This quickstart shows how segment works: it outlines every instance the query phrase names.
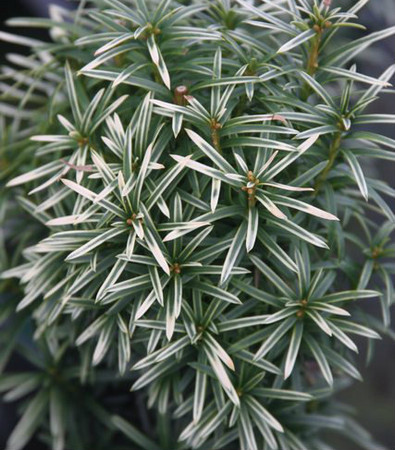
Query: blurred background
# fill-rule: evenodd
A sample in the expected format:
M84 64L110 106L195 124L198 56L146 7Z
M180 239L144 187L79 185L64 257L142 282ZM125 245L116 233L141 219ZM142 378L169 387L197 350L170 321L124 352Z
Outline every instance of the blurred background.
M364 383L355 383L349 388L341 393L339 401L350 404L355 408L357 420L372 433L377 440L390 450L395 450L395 342L386 337L376 345L373 359L367 368L364 362L366 354L363 341L359 343L360 352L359 369L364 378ZM4 23L7 18L18 16L48 16L48 3L61 5L72 9L73 3L62 0L13 0L9 1L1 0L0 5L0 30L9 31ZM378 76L391 64L395 63L395 38L391 38L374 45L358 63L359 71L374 76ZM395 25L395 0L370 0L369 4L360 12L360 20L367 28L371 32ZM0 450L5 448L5 441L17 420L13 404L5 404L0 402ZM395 176L393 165L384 162L368 168L368 171L394 187ZM395 114L394 96L390 96L375 102L371 112ZM5 62L5 53L26 51L24 48L14 46L0 41L0 64ZM45 31L34 29L18 29L18 33L42 39L49 39ZM382 129L375 128L375 132L381 132L395 139L395 127L391 125L383 125ZM355 450L351 443L339 441L335 444L339 450ZM27 365L16 357L11 362L13 370L17 370L23 363L25 369ZM344 7L357 1L334 0L332 5ZM27 450L37 450L41 448L38 443L30 443ZM380 318L380 309L371 302L369 306ZM386 198L387 202L395 210L394 199ZM395 312L393 309L391 324L395 324Z

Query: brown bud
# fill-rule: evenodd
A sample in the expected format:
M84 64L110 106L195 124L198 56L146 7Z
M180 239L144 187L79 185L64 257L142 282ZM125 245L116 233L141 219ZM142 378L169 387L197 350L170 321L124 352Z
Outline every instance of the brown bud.
M317 32L317 33L321 31L321 27L319 25L315 24L313 27L313 30Z
M78 145L81 147L86 146L84 145L88 144L88 138L84 137L81 137L78 141Z
M179 263L175 263L171 266L170 270L176 274L180 274L181 272L181 267Z
M222 128L222 127L221 123L217 122L214 118L211 123L211 128L214 130L218 130Z
M372 252L372 258L376 259L380 254L380 251L377 247L373 249Z
M130 226L132 225L134 220L136 219L137 215L134 213L133 213L130 218L127 219L126 222L127 225Z

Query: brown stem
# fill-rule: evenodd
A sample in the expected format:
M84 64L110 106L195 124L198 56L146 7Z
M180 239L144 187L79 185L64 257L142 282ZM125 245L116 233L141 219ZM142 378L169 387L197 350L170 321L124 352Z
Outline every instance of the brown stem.
M174 100L173 98L174 103L180 106L185 106L187 105L187 101L185 96L187 96L189 92L188 87L183 85L179 85L181 86L177 86L174 90Z
M211 139L214 147L218 152L218 153L222 154L222 150L221 148L219 130L221 129L222 125L214 119L212 119L211 128Z

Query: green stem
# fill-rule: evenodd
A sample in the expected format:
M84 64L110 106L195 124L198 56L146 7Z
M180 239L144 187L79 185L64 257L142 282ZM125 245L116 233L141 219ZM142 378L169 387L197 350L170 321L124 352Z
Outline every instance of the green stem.
M314 75L318 67L318 61L320 42L321 44L322 31L318 31L314 39L313 40L312 45L310 51L309 58L307 64L307 73L310 75Z
M160 443L162 449L168 449L170 448L171 436L171 431L170 426L169 415L168 414L164 414L158 413L157 416L158 432Z
M318 177L316 181L315 186L314 195L317 195L320 189L327 178L329 173L332 168L338 154L340 148L341 140L341 135L343 134L339 130L335 135L334 139L332 142L329 152L329 157L328 161L326 165Z
M320 27L317 31L317 35L313 38L310 49L306 67L306 71L310 76L314 75L318 67L318 60L319 52L322 36L322 30ZM302 100L306 101L309 96L311 92L310 86L305 82L302 87L301 96Z
M246 107L247 103L247 96L246 94L242 94L240 98L239 102L235 109L235 117L242 115ZM251 73L251 76L255 76L256 75L255 71L254 73Z

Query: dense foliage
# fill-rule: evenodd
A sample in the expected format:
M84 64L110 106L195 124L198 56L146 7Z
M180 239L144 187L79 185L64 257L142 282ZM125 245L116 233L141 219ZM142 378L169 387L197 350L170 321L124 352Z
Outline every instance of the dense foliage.
M334 400L334 394L360 376L356 366L358 349L352 335L367 337L370 356L373 341L389 331L389 311L393 301L394 245L390 240L395 218L384 197L395 195L394 189L368 174L374 158L395 161L395 141L364 128L373 124L395 124L395 116L370 111L379 94L389 93L395 64L376 79L359 72L354 59L375 42L395 34L395 27L369 34L357 21L356 15L368 0L359 0L346 12L325 0L320 3L307 0L265 0L258 6L243 0L190 1L98 0L82 2L74 13L53 6L50 19L12 19L8 25L49 28L52 43L1 32L2 39L32 48L29 56L9 54L10 66L2 69L0 113L2 181L11 189L2 189L1 204L3 221L1 321L2 369L14 350L32 363L29 371L1 375L0 388L6 401L20 400L22 417L9 438L7 450L23 449L35 434L52 449L265 449L330 450L325 430L340 432L368 449L378 448L368 433L356 423L348 407ZM365 313L365 302L380 302L382 318ZM346 27L354 27L361 37L349 40Z

